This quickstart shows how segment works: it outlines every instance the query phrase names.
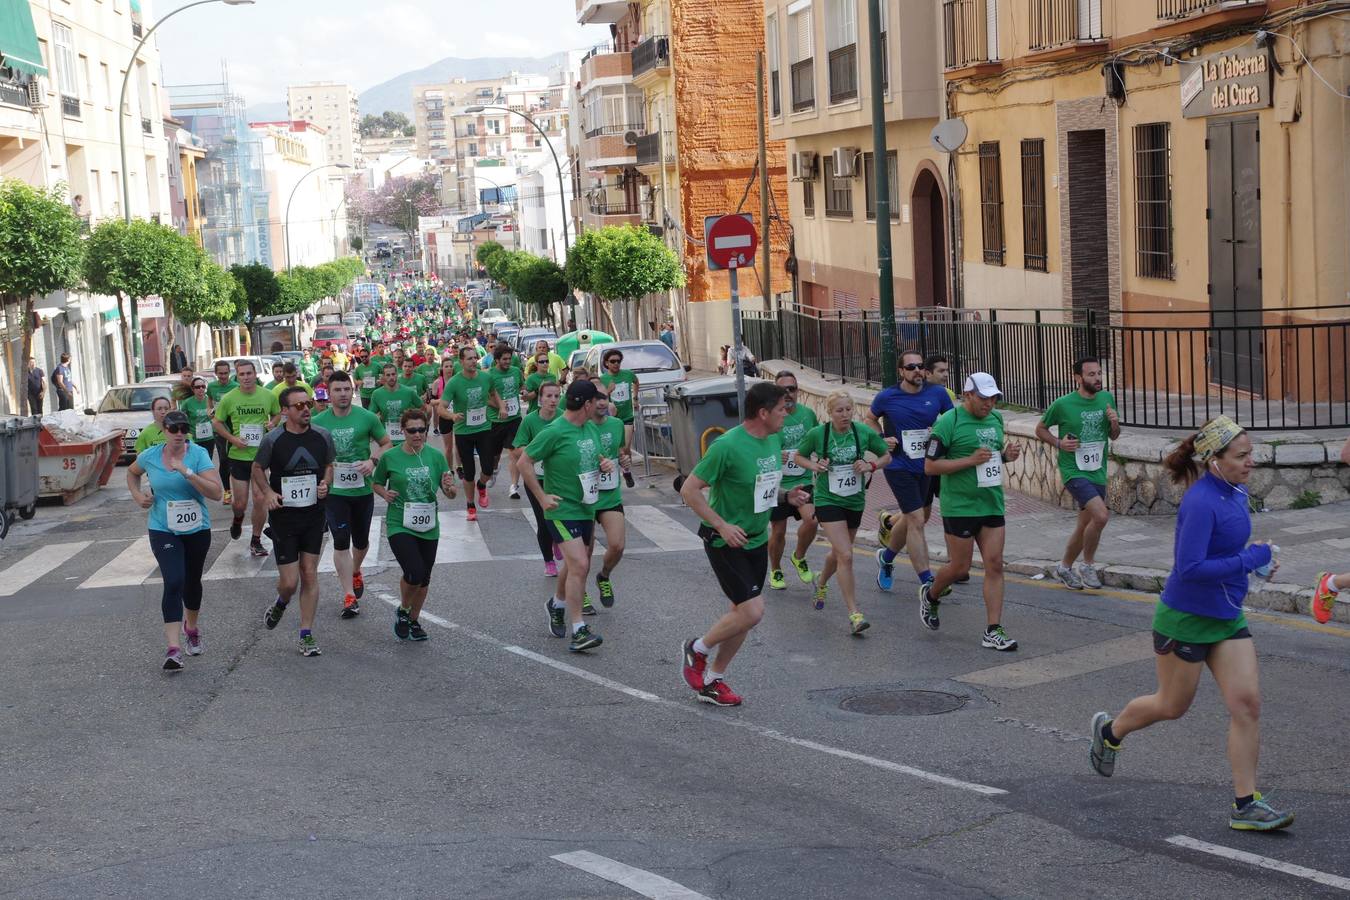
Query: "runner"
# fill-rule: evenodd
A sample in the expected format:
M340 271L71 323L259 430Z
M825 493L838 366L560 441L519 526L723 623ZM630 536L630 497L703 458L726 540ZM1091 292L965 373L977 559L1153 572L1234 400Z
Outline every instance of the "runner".
M518 464L527 489L534 494L549 523L552 537L562 547L563 561L558 578L563 600L555 593L546 604L551 635L565 638L571 625L570 652L583 652L600 646L603 638L584 624L582 604L590 567L600 476L613 471L613 464L600 456L600 433L593 421L600 392L589 380L569 386L566 396L566 409L554 422L540 431L525 449ZM542 485L535 474L534 462L543 464L544 475Z
M329 382L331 408L312 419L312 426L329 432L335 449L334 480L324 504L329 531L332 535L333 561L343 593L342 618L352 618L360 613L359 600L365 593L361 567L368 550L374 503L369 477L374 471L376 457L371 457L371 442L377 444L382 454L393 446L383 425L373 412L353 405L354 387L352 377L346 372L334 372Z
M488 405L497 406L500 413L505 407L493 388L491 377L480 370L476 352L472 347L463 347L459 353L461 371L451 379L445 390L453 409L450 418L454 424L455 440L466 496L468 521L477 521L477 507L489 508L487 484L493 473L495 462L492 452L493 446L488 413ZM477 479L477 506L474 497L476 468L475 453L483 471Z
M401 373L397 383L401 386L409 389L421 398L425 398L426 388L426 381L416 370L416 365L411 357L403 359L401 366Z
M539 391L539 409L526 415L522 421L513 443L515 448L512 453L519 470L521 454L537 434L556 420L557 409L561 396L561 389L554 380L541 385ZM543 509L532 491L526 490L525 495L529 500L535 516L537 541L544 563L545 577L556 577L558 573L557 563L561 560L561 550L555 542ZM541 463L534 463L536 478L543 477L543 467Z
M1243 609L1250 573L1267 568L1271 574L1279 568L1268 543L1247 544L1251 534L1249 498L1244 487L1254 467L1252 444L1244 429L1225 416L1218 416L1182 442L1163 462L1175 484L1187 486L1178 512L1174 545L1174 565L1155 608L1153 632L1158 688L1153 694L1134 698L1115 719L1100 711L1092 718L1090 764L1101 775L1111 777L1124 737L1158 722L1178 719L1191 708L1204 665L1208 665L1229 710L1228 751L1235 796L1229 812L1230 829L1264 831L1285 828L1294 821L1294 813L1273 808L1256 788L1260 736L1259 727L1260 697L1257 654Z
M383 360L377 360L374 356L362 355L354 369L355 377L360 388L360 397L362 408L371 409L371 399L381 377Z
M265 390L271 390L284 381L284 362L280 361L274 361L271 366L271 379L263 386ZM236 371L238 364L236 363Z
M867 478L892 460L887 443L877 432L854 421L854 403L848 391L836 391L827 396L825 404L830 421L809 431L799 444L795 456L796 465L817 472L813 494L816 517L831 546L822 570L815 580L814 605L817 610L824 609L829 578L836 572L848 612L851 633L856 636L868 629L869 624L857 606L853 564L853 544L865 509ZM874 454L876 461L865 460L866 453Z
M214 364L215 380L206 385L212 413L225 395L239 386L238 382L231 376L231 367L229 361L221 360ZM229 445L224 438L218 434L214 437L216 449L216 458L219 464L219 473L223 489L222 504L231 506L232 498L229 477L228 455Z
M938 418L927 442L925 475L942 477L942 516L949 562L919 589L921 621L934 632L940 627L939 600L959 577L969 573L975 544L979 546L984 567L983 592L987 622L981 646L1000 651L1016 651L1018 643L1009 637L1001 623L1004 594L1003 553L1006 535L1003 463L1017 461L1022 449L1017 443L1005 443L1002 415L993 408L1001 392L992 376L981 371L966 377L962 403Z
M921 583L932 581L925 527L931 516L932 492L923 466L929 433L938 416L954 407L945 390L927 382L924 358L917 351L905 350L900 355L897 383L877 393L865 418L868 427L886 436L886 443L893 451L890 464L885 468L885 477L900 510L900 517L890 519L891 526L876 553L878 567L877 586L888 592L893 587L893 563L900 549L905 548L912 566Z
M539 407L539 396L541 384L557 381L556 377L548 372L548 357L546 352L536 352L533 368L530 374L526 377L523 396L529 402L528 412L535 412Z
M777 505L772 512L768 543L769 575L768 586L775 590L786 590L786 582L781 564L786 544L787 520L792 517L800 521L796 533L796 551L788 558L803 584L812 584L816 577L809 567L806 555L817 534L817 522L814 505L809 500L799 507L785 501ZM780 369L774 382L784 389L786 414L780 434L784 459L782 487L786 492L800 487L810 496L813 479L811 473L796 463L795 450L807 432L820 424L812 408L798 402L798 385L794 373Z
M197 376L192 379L190 388L193 394L179 404L179 408L188 415L190 429L190 438L207 453L209 458L216 441L214 430L211 423L210 403L207 394L207 382L203 377Z
M436 494L437 488L452 500L456 494L454 479L443 456L435 451L424 452L429 428L429 415L419 407L401 413L400 426L406 437L401 447L381 455L373 477L374 489L388 505L385 521L387 540L402 570L399 607L396 611L393 629L398 640L426 641L428 637L418 618L427 596L439 541L439 517Z
M439 375L429 388L431 415L435 416L436 429L441 436L443 453L450 469L458 474L453 430L454 424L448 398L444 397L444 389L452 378L457 367L457 358L448 351L439 363Z
M1094 561L1101 535L1111 516L1105 500L1110 441L1119 438L1120 426L1113 395L1103 389L1101 362L1096 357L1085 357L1075 362L1073 372L1079 389L1054 400L1046 410L1036 428L1036 437L1058 449L1058 464L1064 487L1074 499L1080 510L1074 531L1067 542L1061 562L1050 573L1070 590L1099 589L1103 586ZM1083 565L1075 572L1074 564L1081 552Z
M603 351L600 383L610 394L609 398L615 409L614 415L623 422L625 434L624 449L627 453L631 449L635 417L634 406L638 400L641 385L637 377L631 370L622 369L623 353L617 349ZM635 483L630 470L625 467L623 471L625 483L631 488Z
M931 353L923 360L927 383L942 388L954 405L961 399L948 385L950 374L950 359L947 355L940 353Z
M304 389L309 397L313 398L314 392L312 386L299 379L299 368L292 362L286 362L282 367L281 379L269 387L273 394L277 396L279 401L283 391L296 387Z
M784 500L799 506L808 501L808 494L800 487L786 493L781 489L782 451L778 435L786 415L785 390L777 385L759 381L747 390L743 423L731 429L712 443L680 490L683 501L703 520L699 532L712 569L732 606L703 637L685 642L682 649L683 678L701 701L720 706L739 706L743 700L724 681L726 670L748 634L764 615L762 588L768 564L766 545L771 511ZM713 648L718 648L715 659L709 664Z
M492 470L497 471L504 449L511 447L520 425L520 394L523 382L521 370L514 364L515 355L510 347L502 344L494 352L494 366L489 372L489 382L502 405L500 411L495 405L488 408L488 419L491 424ZM507 463L510 480L509 498L519 499L519 478L514 454L507 454Z
M226 394L216 406L212 422L217 434L230 445L227 452L232 500L233 519L230 529L231 540L236 540L242 535L242 524L252 489L252 466L265 432L275 426L280 418L280 407L276 395L257 386L255 367L250 361L240 359L235 366L240 386ZM264 558L268 553L259 540L268 514L264 494L257 493L253 496L251 555Z
M258 448L252 469L254 486L266 501L278 572L277 600L265 611L264 623L269 630L278 625L296 589L300 589L300 649L307 658L321 654L312 633L317 607L319 589L317 569L326 527L325 500L333 484L335 451L333 439L327 431L311 427L311 413L314 403L301 387L287 387L280 397L285 413L285 425L268 432Z
M594 405L594 421L599 432L601 458L610 461L610 469L601 473L599 483L599 498L595 505L595 521L603 528L605 539L605 551L600 569L596 576L599 599L605 608L613 607L616 598L611 579L611 575L623 556L626 543L626 521L618 470L627 470L630 459L625 444L624 423L611 413L611 405L602 389ZM583 600L583 615L589 604Z
M402 443L403 439L400 422L402 412L406 409L421 407L422 399L411 390L398 384L397 371L393 363L386 363L383 367L383 384L372 393L372 410L384 426L390 438L394 444Z
M151 409L153 422L140 431L134 447L135 452L139 454L150 447L164 443L166 438L163 428L163 422L166 414L170 411L172 404L168 397L156 397L152 402Z
M165 417L166 441L145 449L127 469L127 483L133 500L148 513L149 544L159 566L163 584L161 605L167 649L162 669L176 672L184 667L181 646L185 645L188 655L200 655L204 649L200 634L199 618L202 599L202 575L211 541L209 513L205 501L221 498L220 478L213 469L208 451L189 441L190 426L186 412L170 410ZM149 474L150 492L141 492L141 476ZM180 645L180 628L184 639Z

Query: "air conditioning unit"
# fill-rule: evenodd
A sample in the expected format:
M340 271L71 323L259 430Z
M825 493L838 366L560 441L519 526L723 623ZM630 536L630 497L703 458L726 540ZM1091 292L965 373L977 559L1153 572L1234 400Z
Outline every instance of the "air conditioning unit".
M813 180L817 177L819 166L819 155L813 151L798 151L791 156L791 178L798 181Z
M29 105L33 108L42 108L46 106L46 95L41 77L35 77L26 84Z
M623 139L625 146L634 147L637 145L640 136L638 132L634 130L624 132Z
M841 147L833 149L832 156L833 169L835 177L856 177L856 161L860 152L857 148Z

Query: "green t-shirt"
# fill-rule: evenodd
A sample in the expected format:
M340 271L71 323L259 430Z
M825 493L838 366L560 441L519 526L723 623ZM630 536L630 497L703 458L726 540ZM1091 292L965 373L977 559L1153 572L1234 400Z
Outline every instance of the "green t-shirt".
M298 364L300 372L301 378L308 382L316 379L320 372L320 366L317 360L308 355L304 355L300 360Z
M218 379L208 382L206 391L213 404L218 404L223 396L230 391L239 387L238 382L231 378L227 384L223 385L219 383Z
M241 388L227 393L217 405L213 417L222 423L233 436L243 439L248 445L244 448L229 446L228 458L243 461L252 461L256 456L257 449L270 421L281 413L277 396L269 391L256 388L252 394L245 394Z
M618 458L625 441L625 429L622 421L611 414L595 424L600 436L600 457L613 460L613 469L609 474L602 473L599 499L594 508L597 513L616 508L622 504L622 474L619 467Z
M379 381L381 374L381 366L374 363L363 363L355 366L354 377L362 399L368 399L379 385ZM368 388L366 384L366 378L373 378Z
M630 424L634 421L634 403L637 386L637 379L634 373L628 370L620 369L617 375L602 374L600 380L603 386L608 389L615 416L625 423Z
M783 426L779 433L780 440L784 451L795 450L810 429L817 427L819 422L814 410L805 404L798 402L792 412L786 415ZM784 475L782 486L787 490L812 483L812 473L790 461L784 463Z
M439 362L427 362L415 368L415 373L423 378L424 383L429 384L439 375Z
M1116 404L1112 393L1100 390L1090 401L1075 391L1054 400L1046 410L1041 421L1049 428L1056 429L1059 438L1076 437L1079 441L1079 448L1075 451L1058 450L1058 463L1063 482L1079 478L1104 486L1107 480L1107 464L1110 440L1110 423L1106 416L1106 408L1115 408Z
M770 515L778 501L777 495L782 473L782 445L778 433L757 439L741 426L733 427L710 445L706 454L691 473L710 485L709 502L715 512L729 523L743 529L747 536L746 550L756 548L767 543ZM713 547L725 547L725 542L719 534L712 538Z
M561 413L556 410L553 418L545 420L537 410L524 416L513 443L513 448L527 448L530 442L544 429L559 421Z
M965 468L941 477L941 512L944 517L969 517L1002 516L1005 512L1005 500L1002 485L1002 465L996 466L992 460L979 466ZM961 404L939 416L932 429L930 438L938 438L945 449L943 459L954 460L968 457L981 447L1001 454L1004 444L1004 424L1000 413L995 410L984 418L976 418ZM980 485L983 479L988 486Z
M415 371L411 377L399 376L397 381L400 386L411 390L420 397L425 394L427 383L425 378Z
M281 392L286 389L288 386L284 380L275 383L268 388L280 401ZM289 387L303 388L311 399L314 397L314 390L309 384L301 380L297 380L295 384Z
M374 390L371 399L371 409L384 425L391 440L397 444L402 442L404 438L399 420L403 411L412 408L421 408L423 404L421 396L406 387L400 386L391 391L388 387L382 386Z
M535 397L528 401L528 408L529 412L535 412L538 408L538 393L543 383L556 383L557 379L553 374L534 372L525 378L524 385L525 392L535 392Z
M382 454L372 476L373 481L397 493L397 497L388 504L385 517L386 535L409 534L424 540L437 540L439 536L439 523L436 505L441 478L449 467L442 452L424 446L418 455L414 455L399 447ZM429 526L426 531L408 527L406 510L409 503L430 503L429 516L421 521Z
M802 455L828 459L830 463L830 470L815 475L814 502L817 506L830 506L856 511L864 509L866 501L866 476L854 472L853 463L868 451L879 457L886 455L889 450L883 438L873 430L854 422L850 422L850 430L839 434L828 421L823 425L810 429L796 448Z
M446 387L442 398L449 396L453 411L465 417L455 422L455 434L469 435L480 433L490 429L492 421L489 417L489 399L492 383L488 375L481 373L471 378L461 374L454 376Z
M331 435L336 453L334 480L330 493L341 496L356 497L372 494L368 477L359 475L344 464L359 463L370 459L370 443L382 441L388 434L376 414L354 405L346 416L338 417L332 407L312 419L312 426L324 429ZM342 487L343 483L349 485L359 481L359 485Z
M179 405L179 409L188 415L190 428L189 437L196 442L205 445L210 445L214 440L215 434L211 427L211 415L207 408L206 400L197 400L194 396L183 400ZM199 430L204 423L206 431L205 438L199 434Z
M159 424L153 422L140 432L135 443L135 451L137 455L150 447L167 442L167 437Z
M1169 607L1160 599L1156 605L1152 629L1158 633L1183 643L1204 644L1217 643L1228 639L1248 624L1244 614L1235 619L1220 619L1182 612Z
M491 422L510 422L520 419L520 394L523 378L521 370L513 366L504 373L495 365L488 373L493 388L506 405L508 414L505 418L501 417L495 406L489 406L488 415Z
M592 519L594 514L594 504L586 504L582 479L594 480L598 491L600 451L600 432L592 420L576 426L562 414L558 414L553 422L537 434L525 449L530 458L543 463L544 473L543 489L545 493L559 496L559 505L545 514L546 519L555 521Z

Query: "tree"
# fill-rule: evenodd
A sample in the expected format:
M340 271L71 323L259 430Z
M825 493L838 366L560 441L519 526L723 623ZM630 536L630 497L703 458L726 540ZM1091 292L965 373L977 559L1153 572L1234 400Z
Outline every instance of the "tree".
M378 191L370 191L358 186L350 188L347 195L349 211L354 211L359 221L372 221L400 229L415 241L420 216L434 214L440 207L437 184L438 176L432 172L413 176L401 176L388 179Z
M359 126L360 134L364 137L387 137L397 135L412 136L415 132L415 128L404 113L387 110L378 116L370 114L363 116Z
M354 235L349 238L349 243L352 249L358 253L360 253L364 246L364 242L361 236L357 235Z
M475 252L475 260L481 265L486 267L489 259L501 253L506 252L504 246L498 242L494 241L485 241Z
M23 382L21 374L32 351L34 305L36 298L58 291L72 289L80 283L84 247L80 235L81 222L66 203L61 190L49 191L32 187L20 180L0 180L0 302L6 307L22 303L22 341L20 358L15 365L7 352L6 361L10 384L17 386Z
M201 253L198 261L200 268L198 282L200 289L175 299L175 312L179 320L186 324L200 328L204 324L224 325L234 321L239 313L236 302L237 284L231 274Z
M230 268L230 273L236 281L238 315L250 328L256 318L274 315L280 300L280 287L276 273L268 266L256 262L245 265L235 265Z
M512 263L508 272L510 289L520 302L547 312L552 305L566 300L570 295L564 270L551 260L521 252L518 259Z
M574 289L593 294L600 300L600 309L613 332L614 321L609 301L636 300L648 294L669 290L684 285L684 276L678 258L662 241L646 229L635 226L608 226L582 233L569 251L566 272L568 284Z

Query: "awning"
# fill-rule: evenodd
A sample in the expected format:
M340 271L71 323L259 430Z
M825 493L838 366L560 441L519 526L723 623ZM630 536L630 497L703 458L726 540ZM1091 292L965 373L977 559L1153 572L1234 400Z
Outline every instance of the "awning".
M45 76L49 73L43 64L28 0L0 0L0 60L6 66L32 75Z

